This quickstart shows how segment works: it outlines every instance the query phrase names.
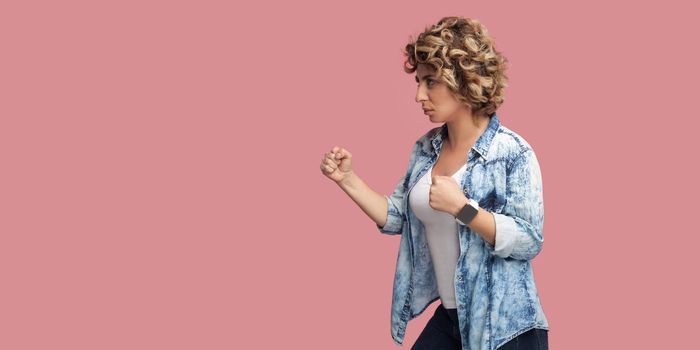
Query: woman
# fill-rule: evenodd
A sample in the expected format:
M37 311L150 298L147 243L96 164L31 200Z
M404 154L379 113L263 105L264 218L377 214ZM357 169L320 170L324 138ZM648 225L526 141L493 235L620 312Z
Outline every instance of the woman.
M391 319L391 335L396 344L403 344L407 322L419 315L435 300L442 301L411 349L547 349L549 326L538 297L530 261L540 252L543 241L543 200L540 168L533 149L521 136L502 125L495 111L504 101L506 59L496 49L484 26L476 20L460 17L446 17L427 29L405 47L406 61L403 66L407 73L416 73L417 89L416 99L431 122L444 124L430 130L417 140L410 154L408 168L390 196L384 196L371 189L351 168L352 154L346 149L335 146L322 159L321 170L347 193L376 224L381 233L401 236L394 283Z

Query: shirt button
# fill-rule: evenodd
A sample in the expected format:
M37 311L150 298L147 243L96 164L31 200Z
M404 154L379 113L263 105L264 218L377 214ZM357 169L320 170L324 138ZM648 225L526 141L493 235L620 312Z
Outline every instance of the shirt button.
M458 281L461 281L459 282L463 281L463 277L464 276L460 275L457 277Z

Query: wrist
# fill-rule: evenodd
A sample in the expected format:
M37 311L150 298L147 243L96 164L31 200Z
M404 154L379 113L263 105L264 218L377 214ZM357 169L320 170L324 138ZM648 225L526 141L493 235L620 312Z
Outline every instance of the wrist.
M345 187L350 183L354 180L353 179L356 175L351 169L349 172L344 175L343 179L337 182L337 185L344 188Z

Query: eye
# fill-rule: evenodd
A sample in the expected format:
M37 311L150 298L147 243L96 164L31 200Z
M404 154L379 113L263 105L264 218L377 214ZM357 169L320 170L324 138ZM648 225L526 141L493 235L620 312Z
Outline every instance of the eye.
M429 87L433 86L438 82L432 79L427 79L424 81L428 82L426 83L428 86ZM420 82L417 81L416 84L419 85L420 85Z

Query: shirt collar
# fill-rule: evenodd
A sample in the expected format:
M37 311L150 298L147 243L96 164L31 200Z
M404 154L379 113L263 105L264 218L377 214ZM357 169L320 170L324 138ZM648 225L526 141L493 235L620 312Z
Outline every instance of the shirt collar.
M500 125L500 120L495 112L490 116L490 121L487 127L477 140L475 144L472 147L481 157L487 160L487 154L491 143ZM447 136L447 124L445 123L439 129L431 138L431 142L437 155L441 149L443 138Z

